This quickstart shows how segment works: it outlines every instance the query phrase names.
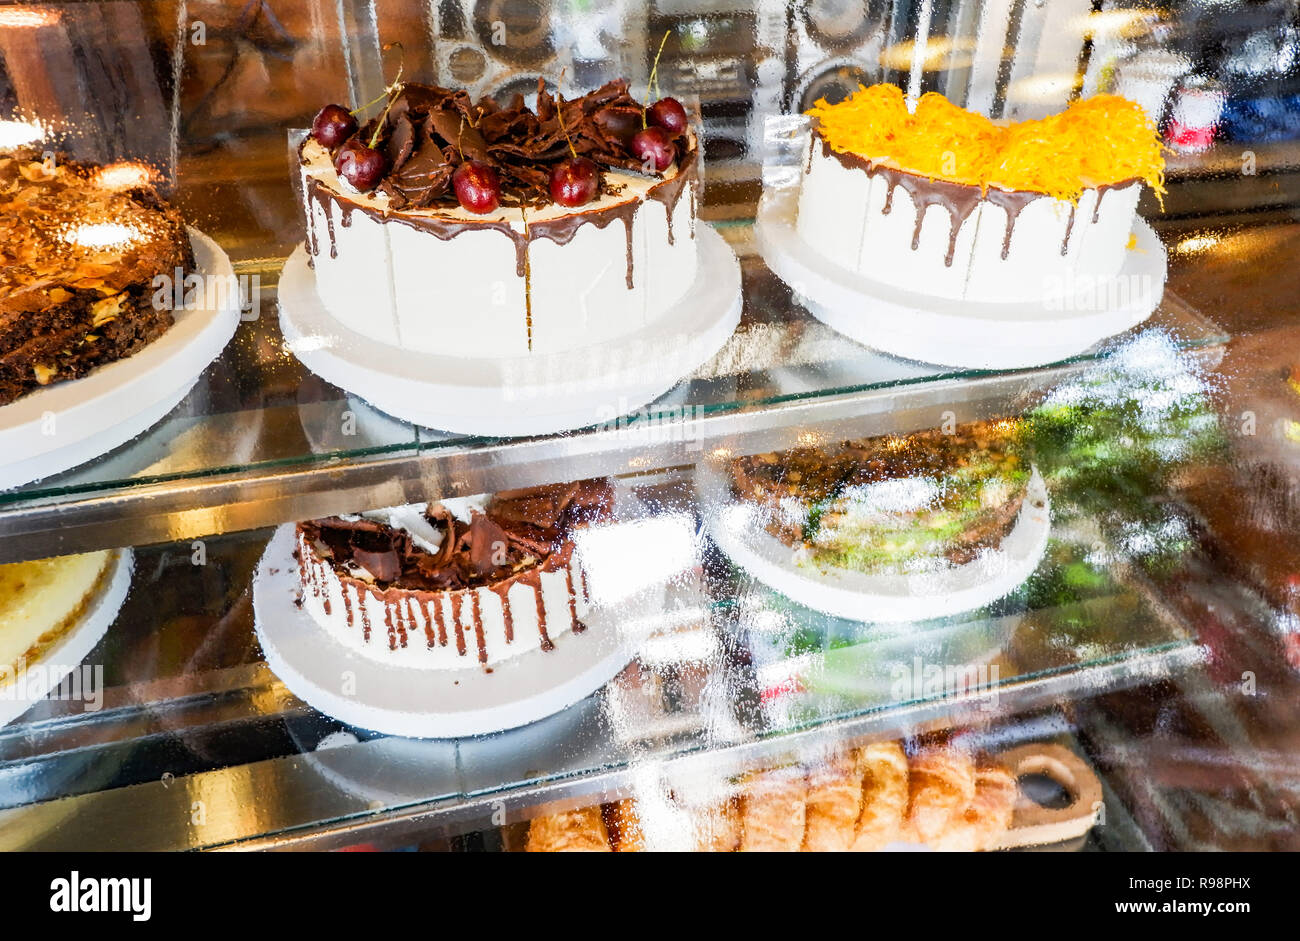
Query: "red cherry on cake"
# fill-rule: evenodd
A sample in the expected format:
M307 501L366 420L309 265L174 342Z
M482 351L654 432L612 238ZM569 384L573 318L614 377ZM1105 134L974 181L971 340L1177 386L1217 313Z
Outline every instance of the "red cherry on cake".
M568 207L577 207L585 204L595 197L599 189L599 169L593 161L584 157L578 156L564 160L553 168L550 175L549 186L551 197L556 203Z
M651 105L647 111L647 119L650 124L665 129L671 136L676 137L685 133L688 122L686 111L681 103L675 98L667 97L657 101Z
M676 160L676 151L669 133L663 127L651 126L638 131L632 138L630 148L633 154L645 165L659 172L667 169Z
M311 136L323 146L331 150L339 146L356 132L358 125L356 118L343 106L329 103L318 112L312 123Z
M340 150L335 159L335 167L339 174L358 191L367 192L374 189L382 179L386 169L386 160L383 154L363 144L354 138L347 141Z
M481 214L492 212L499 204L501 189L500 178L494 168L480 161L470 160L461 164L453 174L453 186L458 200L461 207L472 213Z

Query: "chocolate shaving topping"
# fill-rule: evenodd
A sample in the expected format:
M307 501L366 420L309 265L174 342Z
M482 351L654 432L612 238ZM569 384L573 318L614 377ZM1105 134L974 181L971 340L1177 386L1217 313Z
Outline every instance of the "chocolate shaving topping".
M357 131L361 141L368 142L379 127L379 147L389 162L386 174L377 188L402 209L455 204L450 178L459 164L472 159L494 166L501 179L504 205L540 206L550 204L549 175L554 166L571 156L570 149L601 167L643 172L643 164L630 150L631 137L642 127L644 106L630 95L626 80L618 79L574 100L562 100L550 94L539 79L536 111L528 109L518 93L504 106L490 96L473 103L466 91L412 83L404 84L391 102L381 128L374 119ZM683 134L675 140L679 162L686 155L689 145Z
M382 588L394 585L405 589L454 590L488 585L540 564L563 545L574 528L602 519L612 510L612 492L607 481L594 480L498 494L482 512L473 512L469 524L460 521L440 505L431 506L426 517L444 536L436 554L416 545L407 532L368 518L350 519L330 517L301 524L310 542L324 545L333 564L346 574L353 563L367 571Z

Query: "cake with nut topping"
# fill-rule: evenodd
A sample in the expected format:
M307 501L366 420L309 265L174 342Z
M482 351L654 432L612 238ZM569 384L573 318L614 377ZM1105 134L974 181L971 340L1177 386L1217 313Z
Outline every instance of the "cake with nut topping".
M0 154L0 359L0 406L46 385L77 378L98 367L134 354L164 333L173 323L169 306L154 303L154 276L173 278L176 268L189 270L194 261L182 218L150 186L146 168L130 166L98 167L40 159L34 152Z

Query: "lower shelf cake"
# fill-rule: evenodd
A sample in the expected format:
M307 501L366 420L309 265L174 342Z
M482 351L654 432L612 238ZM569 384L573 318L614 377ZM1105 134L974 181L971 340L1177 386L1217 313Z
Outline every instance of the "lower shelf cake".
M1010 423L984 422L955 427L951 434L940 430L846 442L834 449L808 448L736 458L731 465L732 493L761 509L766 531L790 547L800 565L867 572L923 570L969 562L983 549L996 547L1015 525L1026 496L1031 472L1017 449Z
M304 608L332 637L366 656L384 663L435 670L486 669L536 649L550 650L556 637L585 630L581 620L589 607L586 579L571 536L576 529L605 516L612 503L612 490L603 481L584 481L522 491L390 508L354 516L337 516L298 524L296 538Z
M12 681L78 623L87 606L100 590L112 570L113 552L100 552L0 565L0 686Z

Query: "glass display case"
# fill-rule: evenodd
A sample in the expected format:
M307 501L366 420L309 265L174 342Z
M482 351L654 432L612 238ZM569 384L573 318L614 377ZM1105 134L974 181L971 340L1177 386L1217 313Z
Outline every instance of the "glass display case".
M464 851L617 850L1295 850L1300 646L1300 325L1296 320L1300 137L1300 8L1294 0L1150 3L1133 0L623 0L602 6L556 0L125 0L0 4L0 186L5 238L23 239L36 189L82 227L47 235L82 261L86 226L129 223L114 192L186 226L184 269L199 273L199 303L131 247L55 298L37 250L0 244L0 385L35 368L35 382L0 406L0 655L0 741L0 849L17 850L355 849ZM850 282L849 327L827 312L826 268L795 278L768 214L815 176L819 128L800 116L885 82L897 86L909 122L938 94L1004 133L1111 94L1141 106L1162 159L1161 186L1143 189L1125 262L1148 278L1148 308L1059 356L900 356L884 339L896 326L925 348L1045 349L1075 328L1049 306L937 296L923 268ZM622 335L584 347L619 311L590 302L580 278L603 265L622 289L623 224L586 225L617 243L607 265L595 234L535 235L553 209L521 198L514 230L528 310L527 354L479 356L470 340L502 342L492 308L452 282L515 283L437 232L401 262L414 217L468 206L452 173L476 163L465 132L485 133L507 210L524 159L595 160L597 204L692 172L689 239L667 199L667 244L700 246L694 286L677 285L659 230L626 215L627 287L645 312L677 290L675 333ZM307 164L315 115L333 102L395 177L413 152L397 141L399 119L441 148L445 207L404 209L412 189L354 186L333 157L342 217L309 215L322 183ZM113 343L116 290L177 303L164 333L64 382L30 352L61 328L30 292L91 323L86 342ZM563 355L661 365L681 345L672 376L583 386ZM600 138L598 117L623 106L674 146L671 168L647 166L630 133ZM331 316L311 285L347 293L352 327L303 330L303 303ZM582 309L577 350L543 350L543 319ZM395 263L433 270L418 313L400 310ZM416 121L424 89L459 112L453 134ZM374 226L384 250L341 276L330 271ZM655 124L643 104L670 97L684 106L683 129ZM429 408L524 422L421 422ZM534 120L532 136L494 138L484 122ZM541 304L545 266L557 266L558 314ZM914 253L933 211L915 191ZM1059 161L1111 142L1060 140ZM115 287L112 266L144 268L143 282ZM485 366L473 381L448 378L459 360ZM438 325L419 350L408 340L423 317ZM554 428L546 404L563 401L571 420ZM627 90L581 97L622 78Z

